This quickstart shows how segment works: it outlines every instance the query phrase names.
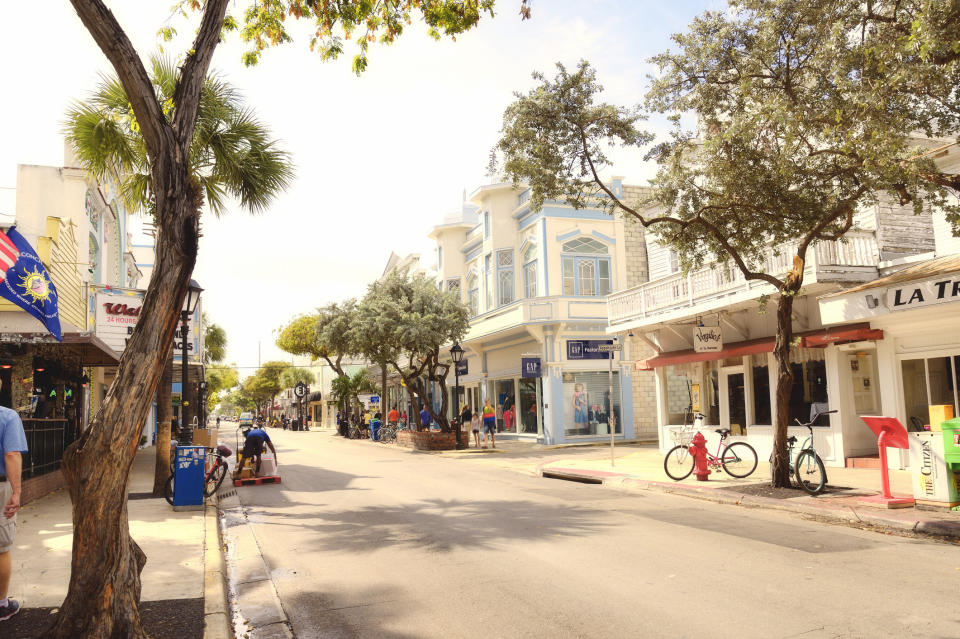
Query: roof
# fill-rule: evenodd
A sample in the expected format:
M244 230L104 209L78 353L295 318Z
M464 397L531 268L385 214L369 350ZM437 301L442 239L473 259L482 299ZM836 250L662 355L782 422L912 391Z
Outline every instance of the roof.
M866 290L920 280L960 271L960 254L953 254L927 261L904 269L895 273L849 289L845 289L839 292L824 296L822 298L830 298Z

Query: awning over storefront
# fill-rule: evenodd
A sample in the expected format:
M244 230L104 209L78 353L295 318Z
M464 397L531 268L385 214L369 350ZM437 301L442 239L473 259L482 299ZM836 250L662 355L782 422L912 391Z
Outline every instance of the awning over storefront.
M120 354L116 352L91 332L64 332L62 346L79 356L81 366L93 367L116 366L119 362ZM6 333L0 334L0 342L18 344L58 344L55 338L48 333L20 333Z
M722 350L710 352L697 352L692 349L663 353L639 362L637 366L638 370L652 370L658 367L746 356L774 351L775 337L761 338L728 344ZM883 330L871 329L867 322L838 328L794 333L795 337L801 337L801 347L812 348L821 348L831 344L871 340L879 340L883 338Z

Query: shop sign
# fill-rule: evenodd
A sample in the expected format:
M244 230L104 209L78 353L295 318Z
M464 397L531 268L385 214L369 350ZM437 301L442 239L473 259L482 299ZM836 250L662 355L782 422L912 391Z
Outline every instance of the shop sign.
M95 296L95 335L102 340L115 351L122 353L139 317L143 302L142 293L132 295L97 292Z
M694 329L693 339L695 352L716 352L723 350L723 341L721 328L718 326L696 326Z
M567 360L609 359L613 356L608 352L604 352L600 350L600 345L612 345L614 340L567 340Z
M521 378L537 378L541 377L541 359L538 357L523 357L521 360Z
M456 364L456 375L463 376L468 375L468 361L465 359L460 362Z
M901 286L888 288L886 296L886 306L893 311L909 309L949 302L960 301L960 276L955 275L951 277L942 277L921 282L905 284Z

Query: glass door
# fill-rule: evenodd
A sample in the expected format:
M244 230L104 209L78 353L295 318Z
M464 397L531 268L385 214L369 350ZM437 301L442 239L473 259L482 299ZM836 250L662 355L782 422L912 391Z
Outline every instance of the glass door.
M539 417L540 408L539 378L520 379L518 396L519 402L517 408L519 412L517 417L519 432L526 434L541 434L541 430Z
M720 394L726 400L721 407L721 423L723 427L731 429L731 435L746 435L746 422L745 379L742 367L724 367L721 373L721 385Z

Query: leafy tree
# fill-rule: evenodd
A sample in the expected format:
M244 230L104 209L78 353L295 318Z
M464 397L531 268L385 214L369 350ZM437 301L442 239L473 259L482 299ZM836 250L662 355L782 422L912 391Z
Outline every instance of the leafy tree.
M386 411L387 391L388 363L398 358L398 348L393 336L394 324L386 316L381 315L383 298L374 291L375 285L370 285L369 292L356 307L353 335L354 346L360 354L368 360L377 364L380 370L380 383L381 407Z
M354 325L356 320L355 313L356 303L353 299L319 308L316 314L297 317L281 330L276 343L280 349L295 355L310 355L314 360L323 359L339 375L345 374L342 364L343 359L358 353L355 341Z
M155 270L144 300L142 315L128 342L117 376L91 425L65 453L62 466L73 504L74 542L68 593L45 636L52 638L123 637L138 639L145 636L139 614L140 573L147 558L129 535L125 491L142 424L158 384L173 337L197 255L200 216L206 187L194 168L194 139L205 127L197 118L210 64L218 42L234 27L253 48L246 61L253 64L263 48L290 40L285 26L297 19L310 22L317 31L311 43L326 58L336 58L343 50L343 39L355 34L359 49L353 65L358 72L366 67L369 42L391 42L402 33L403 25L419 14L434 37L453 36L474 27L483 13L492 13L493 0L351 0L305 3L299 0L240 3L247 8L241 20L226 17L229 0L182 0L177 6L196 9L199 19L192 44L179 62L168 101L161 101L132 42L102 0L70 0L78 16L118 75L142 141L150 177L150 206L156 227ZM241 199L248 207L264 208L282 184L248 172L256 182L241 191ZM172 28L163 29L168 38Z
M747 280L765 281L778 293L775 353L778 369L773 485L789 485L786 443L789 397L794 378L789 365L793 301L801 289L806 252L814 242L840 239L853 225L856 209L886 196L913 203L917 213L927 204L953 211L935 164L921 154L905 132L913 131L918 112L903 95L886 95L886 109L865 103L878 99L879 70L863 64L865 44L851 44L854 31L848 3L782 1L739 3L731 13L707 13L694 21L688 32L674 37L681 50L654 58L660 69L647 96L648 108L667 114L673 123L670 138L650 151L660 165L651 202L627 202L618 197L598 176L609 164L607 145L643 146L652 136L639 128L640 111L597 102L601 89L591 66L583 61L572 74L561 65L553 82L537 74L540 85L508 107L498 148L505 157L505 171L513 180L531 184L533 206L540 207L546 199L564 199L575 207L598 206L627 215L652 230L679 253L686 269L697 267L709 260L734 263ZM793 268L783 277L764 271L770 245L793 256ZM686 116L695 115L700 129L691 132L682 125Z
M237 369L231 366L214 364L206 367L207 395L207 413L212 412L214 408L230 390L237 386L239 382Z
M280 381L282 388L291 388L302 382L308 385L315 383L316 378L309 369L298 367L290 367L281 373Z
M218 325L209 321L205 312L202 319L204 330L204 363L206 364L222 362L226 355L227 339L226 334L224 329Z
M380 347L374 351L382 354L403 378L414 405L419 413L419 398L427 398L427 382L437 382L440 390L441 407L438 413L428 401L424 405L444 433L451 431L447 417L447 395L446 380L450 366L441 355L441 346L461 340L469 327L469 310L454 293L439 291L434 283L421 274L411 275L402 271L394 271L381 280L371 284L361 305L362 311L358 324L362 329L369 327L376 341L393 347Z

